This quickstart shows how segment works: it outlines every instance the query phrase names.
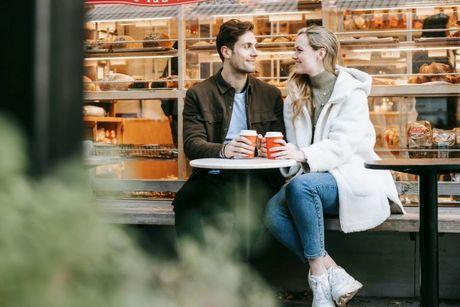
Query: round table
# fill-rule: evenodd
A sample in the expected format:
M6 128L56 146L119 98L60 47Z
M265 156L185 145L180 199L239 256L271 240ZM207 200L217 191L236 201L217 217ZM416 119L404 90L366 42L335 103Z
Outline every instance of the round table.
M190 165L195 168L199 168L215 170L230 170L241 171L244 175L244 196L242 201L244 210L240 215L237 211L237 216L243 230L247 230L245 234L246 257L249 258L250 244L251 240L249 231L251 222L250 205L251 186L250 183L250 171L257 170L275 169L277 168L294 166L298 163L294 160L274 160L263 158L241 159L203 158L205 159L198 159L190 161ZM237 185L235 182L235 190ZM240 203L237 199L236 203Z
M421 306L431 307L438 306L439 290L438 247L438 222L437 173L460 171L460 159L385 159L374 161L366 162L365 167L371 169L381 170L385 169L414 174L419 176L419 184L420 222L419 226L420 248L421 276L421 283L420 287L421 299Z

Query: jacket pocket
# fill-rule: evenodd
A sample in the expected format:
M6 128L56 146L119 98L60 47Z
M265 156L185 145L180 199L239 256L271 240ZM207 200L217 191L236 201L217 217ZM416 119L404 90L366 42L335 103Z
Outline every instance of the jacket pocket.
M366 196L372 194L375 189L375 185L379 185L379 181L374 178L372 171L364 168L365 167L358 164L351 163L341 165L338 169L340 173L346 182L350 189L352 193L358 196Z

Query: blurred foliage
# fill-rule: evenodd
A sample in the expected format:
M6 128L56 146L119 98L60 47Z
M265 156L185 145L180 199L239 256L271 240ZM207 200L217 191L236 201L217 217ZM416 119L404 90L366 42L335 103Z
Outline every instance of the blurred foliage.
M0 118L0 194L0 306L4 307L131 306L175 306L179 307L196 306L261 306L268 307L277 305L274 295L265 285L246 265L239 262L234 258L235 238L212 229L205 232L209 244L202 247L189 241L183 242L178 246L178 259L168 261L153 259L142 252L125 230L104 220L92 198L87 172L78 159L64 163L48 175L39 179L32 179L25 175L27 161L22 136L7 119Z

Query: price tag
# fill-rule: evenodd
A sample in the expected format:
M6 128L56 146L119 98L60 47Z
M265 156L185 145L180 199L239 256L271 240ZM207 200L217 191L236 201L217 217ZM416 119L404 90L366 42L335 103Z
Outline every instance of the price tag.
M397 50L393 51L385 51L381 52L381 57L384 58L400 58L400 51L396 51Z
M371 59L371 52L358 52L350 51L346 51L342 53L342 55L343 59L348 60L357 60L370 61Z
M284 15L279 14L275 15L269 15L269 20L270 22L283 21L301 21L302 19L302 14L288 14Z
M428 50L428 57L446 57L447 55L447 50Z
M422 8L417 8L416 11L417 16L430 16L436 14L434 7L424 7Z

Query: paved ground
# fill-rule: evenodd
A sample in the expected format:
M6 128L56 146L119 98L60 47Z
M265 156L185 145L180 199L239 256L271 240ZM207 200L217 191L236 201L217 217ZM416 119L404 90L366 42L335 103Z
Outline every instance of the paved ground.
M351 307L388 307L386 306L397 307L399 306L404 307L416 307L420 306L418 301L413 299L399 299L367 298L355 298L346 306ZM304 307L311 306L311 298L307 298L300 300L285 301L282 307ZM460 301L443 301L440 305L440 307L449 307L460 306Z

